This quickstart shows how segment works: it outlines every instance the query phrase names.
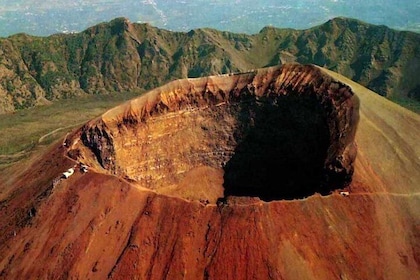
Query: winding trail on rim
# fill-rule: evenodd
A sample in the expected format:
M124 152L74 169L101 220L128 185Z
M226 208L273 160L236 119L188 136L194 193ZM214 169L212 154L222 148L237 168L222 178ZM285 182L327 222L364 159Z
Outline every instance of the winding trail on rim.
M46 138L62 130L76 126L80 125L85 123L86 122L81 122L81 123L70 125L64 127L60 127L47 133L47 134L42 135L38 140L38 144L41 144L44 140Z
M62 130L67 129L81 125L85 123L85 121L81 122L79 122L79 123L66 126L57 128L43 135L38 139L37 144L32 147L19 151L13 154L8 154L0 155L0 160L9 160L22 158L22 157L31 152L32 152L35 147L43 142L45 138L46 138Z

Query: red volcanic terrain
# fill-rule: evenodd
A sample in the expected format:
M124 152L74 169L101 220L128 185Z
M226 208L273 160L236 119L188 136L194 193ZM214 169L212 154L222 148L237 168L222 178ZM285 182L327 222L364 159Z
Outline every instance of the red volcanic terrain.
M315 66L292 64L244 73L174 81L113 109L75 131L44 153L36 155L28 162L16 164L3 174L0 187L0 279L312 279L420 279L420 144L420 117L337 74Z

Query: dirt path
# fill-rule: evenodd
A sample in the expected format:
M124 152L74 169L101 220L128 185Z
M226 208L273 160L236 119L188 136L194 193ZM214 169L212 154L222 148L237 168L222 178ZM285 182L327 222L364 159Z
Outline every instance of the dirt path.
M13 154L8 154L0 155L0 165L8 164L13 163L18 161L29 154L39 145L41 145L44 140L48 137L60 131L78 126L79 126L85 123L85 121L79 123L66 126L57 128L43 135L38 139L37 144Z
M47 133L47 134L42 135L38 140L38 144L41 144L44 140L46 138L62 130L70 128L81 125L85 123L85 121L79 123L70 125L64 127L60 127Z
M366 195L382 195L387 196L404 197L409 197L420 196L420 192L408 193L401 193L383 192L374 192L370 193L366 192L362 192L358 193L350 193L349 197L350 196L354 196L359 195L361 196Z
M0 156L0 160L6 160L10 159L19 158L30 152L32 149L32 148L30 149L26 149L13 154L1 155Z

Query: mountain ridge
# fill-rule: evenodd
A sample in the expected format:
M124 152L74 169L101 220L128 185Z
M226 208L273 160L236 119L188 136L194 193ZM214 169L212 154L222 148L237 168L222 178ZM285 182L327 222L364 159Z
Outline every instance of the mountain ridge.
M420 73L420 34L407 31L396 31L386 27L368 24L358 20L339 17L307 30L284 29L265 27L259 33L251 35L234 33L207 28L192 30L188 32L174 32L154 27L149 24L132 23L124 18L119 18L107 23L101 23L76 34L57 34L46 37L36 37L23 34L17 34L0 40L0 98L0 113L6 113L59 99L86 94L104 94L108 92L132 91L150 89L175 79L247 71L252 69L292 62L316 64L340 73L387 97L398 96L420 99L419 86L416 73Z

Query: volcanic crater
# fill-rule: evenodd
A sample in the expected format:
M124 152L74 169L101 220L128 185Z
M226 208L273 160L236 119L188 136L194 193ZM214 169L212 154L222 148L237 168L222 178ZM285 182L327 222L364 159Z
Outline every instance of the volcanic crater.
M345 187L351 182L356 151L354 138L358 120L359 102L350 87L334 80L312 65L291 64L236 74L222 75L203 78L177 80L147 93L107 112L100 117L88 123L67 140L68 156L100 172L115 175L141 187L156 191L161 194L210 203L234 197L254 197L266 201L303 198L317 193L328 194L333 190Z

